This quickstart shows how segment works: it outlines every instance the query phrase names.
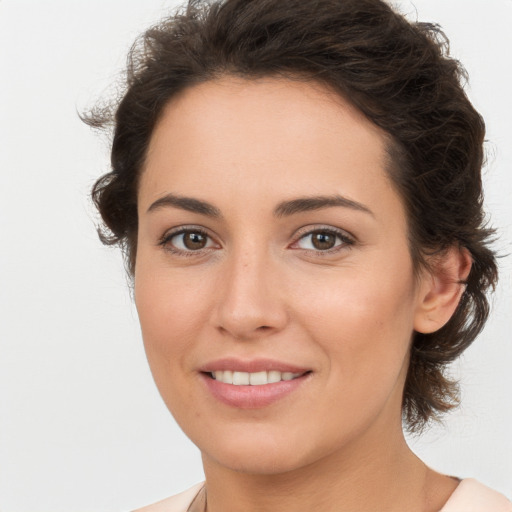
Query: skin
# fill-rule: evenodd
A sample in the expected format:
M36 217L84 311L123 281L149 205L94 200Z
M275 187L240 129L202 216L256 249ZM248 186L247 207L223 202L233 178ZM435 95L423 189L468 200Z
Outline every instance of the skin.
M139 226L135 282L135 297L148 359L162 398L184 431L201 450L206 476L209 512L278 510L311 511L416 511L439 510L458 483L429 469L409 449L402 434L401 403L413 331L431 332L444 325L454 311L463 289L456 282L467 275L471 263L466 253L453 247L436 264L437 271L414 273L407 240L407 220L401 200L387 174L386 135L341 98L318 84L270 78L251 81L228 77L189 88L168 104L153 134L141 179L138 199ZM206 390L199 367L223 356L247 360L264 356L311 370L309 376L293 393L266 407L246 410L221 403ZM351 203L275 216L275 208L285 201L317 196L347 198ZM208 202L220 215L213 216L161 198L171 195ZM185 247L183 235L172 236L173 230L186 226L191 234L203 230L207 245L198 250ZM314 248L311 231L328 229L336 246L329 250Z

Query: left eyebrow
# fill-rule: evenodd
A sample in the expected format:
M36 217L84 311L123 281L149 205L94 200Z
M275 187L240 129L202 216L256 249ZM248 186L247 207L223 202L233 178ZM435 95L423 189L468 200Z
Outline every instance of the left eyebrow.
M374 213L367 207L361 203L352 200L339 195L335 195L331 196L320 196L304 197L282 202L275 208L274 213L275 217L282 217L304 212L318 210L333 207L341 207L363 212L369 214L374 217Z

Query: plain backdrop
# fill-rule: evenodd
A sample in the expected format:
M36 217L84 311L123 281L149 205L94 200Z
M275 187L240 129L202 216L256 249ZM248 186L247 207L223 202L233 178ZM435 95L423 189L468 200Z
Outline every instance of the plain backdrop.
M123 511L161 499L203 479L198 451L181 432L165 408L155 388L143 352L137 318L118 251L101 246L95 232L96 217L87 194L94 180L108 169L108 142L81 123L77 115L111 89L124 65L126 54L136 35L179 3L171 0L0 0L0 511L5 512ZM510 257L501 259L501 282L495 297L492 317L485 331L453 370L462 377L463 407L446 418L445 426L433 428L421 438L409 440L415 451L437 470L462 477L472 476L512 497L512 292L512 266ZM404 0L397 3L411 18L439 22L451 39L452 53L464 63L471 77L467 92L486 120L488 128L488 164L485 171L486 205L501 238L495 247L502 253L512 253L512 96L510 92L512 40L512 0Z

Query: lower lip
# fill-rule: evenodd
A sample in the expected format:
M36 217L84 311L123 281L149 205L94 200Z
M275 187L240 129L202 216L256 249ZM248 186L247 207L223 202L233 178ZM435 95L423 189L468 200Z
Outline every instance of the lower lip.
M225 404L234 407L244 409L256 409L266 407L296 391L308 378L309 373L303 375L291 380L262 385L234 385L221 382L210 377L209 374L202 373L201 376L207 387L214 397Z

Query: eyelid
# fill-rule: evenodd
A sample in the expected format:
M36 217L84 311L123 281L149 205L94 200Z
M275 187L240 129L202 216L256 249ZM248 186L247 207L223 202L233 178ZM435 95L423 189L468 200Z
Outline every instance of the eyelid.
M340 250L354 245L357 241L355 236L345 230L329 225L321 225L312 225L306 226L300 229L295 233L293 243L289 246L292 248L309 252L312 252L323 255L331 254ZM316 232L326 232L331 233L337 236L341 239L342 243L330 249L324 250L319 250L296 248L292 247L295 245L303 238Z
M169 243L173 237L186 233L191 232L199 233L203 235L213 242L218 248L220 245L212 234L204 227L196 225L181 225L167 230L158 240L157 245L172 253L189 256L198 255L202 254L206 251L214 250L214 247L206 247L202 249L194 250L183 250L173 246Z
M299 229L294 235L292 243L288 247L293 249L308 252L312 252L321 255L328 255L350 247L358 241L355 236L343 229L331 225L319 224L305 226ZM194 225L181 225L167 230L158 240L157 245L162 247L172 253L188 256L199 255L207 251L221 247L214 236L208 230L202 226ZM324 250L305 249L298 247L293 247L303 238L316 232L326 232L331 233L338 237L342 243L334 246L333 248ZM170 244L170 240L174 237L189 232L194 232L202 234L214 243L218 247L206 247L202 249L194 250L185 250L174 247Z

